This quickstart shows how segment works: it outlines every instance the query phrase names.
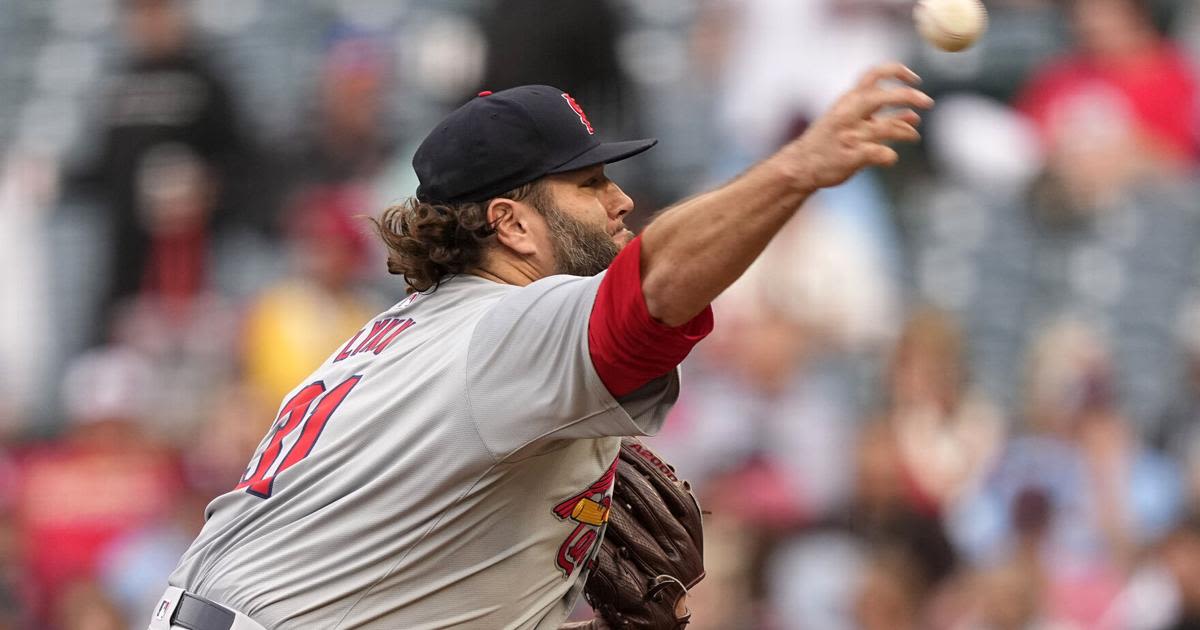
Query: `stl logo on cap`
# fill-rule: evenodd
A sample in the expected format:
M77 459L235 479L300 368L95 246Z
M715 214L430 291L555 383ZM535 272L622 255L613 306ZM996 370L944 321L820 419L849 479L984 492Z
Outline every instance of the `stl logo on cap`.
M562 96L573 110L578 116L581 122L585 127L590 135L594 135L594 130L582 108L568 93L562 93Z

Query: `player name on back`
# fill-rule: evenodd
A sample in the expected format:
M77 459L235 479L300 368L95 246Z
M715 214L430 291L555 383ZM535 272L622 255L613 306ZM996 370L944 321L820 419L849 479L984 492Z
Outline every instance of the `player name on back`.
M410 318L402 318L388 317L373 321L370 325L359 330L345 345L332 361L336 363L364 352L371 352L375 355L379 355L391 345L399 335L412 326L416 322Z

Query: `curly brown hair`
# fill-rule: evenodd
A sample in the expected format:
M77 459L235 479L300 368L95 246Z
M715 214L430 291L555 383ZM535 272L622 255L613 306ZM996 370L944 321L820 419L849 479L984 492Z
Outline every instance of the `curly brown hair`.
M378 219L372 218L375 230L388 248L387 268L390 273L402 275L411 291L424 292L437 287L450 276L462 273L479 265L485 251L491 244L496 229L487 220L487 208L493 199L502 198L520 201L531 199L535 206L541 207L543 191L539 182L533 182L481 202L446 203L421 201L414 196L385 209Z

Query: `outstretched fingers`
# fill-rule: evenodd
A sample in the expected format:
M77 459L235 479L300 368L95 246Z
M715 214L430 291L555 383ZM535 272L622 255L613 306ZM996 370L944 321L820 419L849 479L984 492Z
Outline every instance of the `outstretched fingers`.
M922 117L915 111L906 108L892 111L888 115L903 121L915 127L921 123Z
M867 135L870 141L877 142L895 141L914 142L920 140L920 134L914 122L910 122L911 117L898 114L874 116L867 124Z
M888 88L874 87L855 92L856 97L852 102L852 109L853 115L863 118L869 118L881 109L893 107L916 109L928 109L934 105L933 99L923 92L912 87L898 87Z
M856 86L847 96L846 106L851 116L859 118L869 118L881 109L888 107L899 107L917 109L929 109L933 104L933 100L928 95L912 86L919 85L921 78L904 64L893 62L880 65L866 71ZM888 85L884 82L895 82L903 85Z

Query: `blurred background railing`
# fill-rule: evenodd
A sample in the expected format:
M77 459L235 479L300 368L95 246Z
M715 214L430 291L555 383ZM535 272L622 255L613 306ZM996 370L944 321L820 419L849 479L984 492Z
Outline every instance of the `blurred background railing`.
M1198 187L1200 5L1184 0L988 0L992 26L982 42L962 54L939 53L916 38L906 0L0 0L0 545L0 628L141 629L166 575L200 526L205 502L234 485L282 397L372 314L404 295L362 219L414 191L411 152L434 121L479 90L547 82L573 93L603 136L659 136L657 149L610 172L638 203L637 225L671 202L731 177L797 134L870 64L896 57L914 66L940 104L925 118L925 141L889 171L868 172L811 200L746 277L717 302L718 330L686 361L684 398L654 444L694 481L708 510L708 578L692 596L696 629L1155 629L1200 627L1200 202Z

